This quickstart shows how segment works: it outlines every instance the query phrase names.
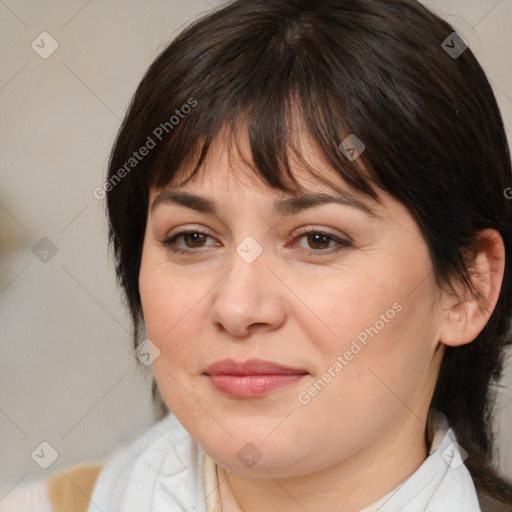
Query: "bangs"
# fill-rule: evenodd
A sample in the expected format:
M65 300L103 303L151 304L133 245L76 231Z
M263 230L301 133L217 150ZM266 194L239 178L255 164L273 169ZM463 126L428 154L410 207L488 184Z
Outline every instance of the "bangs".
M338 184L329 178L325 169L335 172L349 187L378 201L378 196L375 190L376 179L369 171L369 162L361 156L353 160L346 157L340 148L340 143L353 133L347 128L340 131L340 123L334 122L329 105L312 105L312 98L300 98L301 104L294 95L294 100L284 99L276 106L259 97L261 104L251 104L238 108L226 108L223 117L219 116L207 124L203 120L194 125L192 119L184 121L179 136L170 137L156 158L148 176L149 186L160 188L172 185L183 186L209 169L206 163L213 147L221 141L227 146L231 162L232 149L248 171L252 173L270 188L293 194L306 192L297 180L296 170L304 171L322 183L336 190L340 190ZM239 140L245 136L249 139L249 155L240 149ZM314 149L316 158L311 155ZM229 114L236 111L238 115Z
M328 168L333 169L348 186L376 200L378 197L374 186L379 184L370 160L369 151L364 150L358 158L351 160L341 151L340 144L349 136L355 136L368 148L368 143L350 122L356 108L353 103L355 92L346 87L346 95L340 99L340 83L350 83L347 70L339 61L326 62L326 57L315 50L315 44L304 36L298 38L295 25L283 19L283 26L260 30L251 37L244 33L240 41L231 40L227 46L219 35L218 45L212 43L199 54L195 54L194 71L186 70L186 86L181 80L179 88L170 82L166 89L151 91L155 104L151 106L145 105L146 113L160 109L160 119L168 119L184 105L193 101L196 105L163 137L146 172L148 185L160 188L178 182L184 184L199 174L212 145L225 133L230 143L243 133L247 134L251 153L245 157L238 151L247 166L271 188L293 193L302 190L292 171L292 162L325 184L335 186L307 157L305 143L314 144ZM178 77L181 71L176 66L186 68L186 62L165 63L165 69L173 69ZM200 39L200 25L196 28L195 45ZM178 47L168 54L182 55ZM187 43L179 39L174 44L178 45ZM250 54L257 61L247 62Z

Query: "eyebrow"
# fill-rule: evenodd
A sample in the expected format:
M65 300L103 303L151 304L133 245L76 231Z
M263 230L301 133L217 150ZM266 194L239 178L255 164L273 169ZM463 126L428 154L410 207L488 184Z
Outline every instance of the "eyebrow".
M314 193L291 197L274 201L271 210L272 214L278 216L289 216L305 210L326 204L335 203L351 207L362 211L366 214L372 217L377 217L375 211L367 204L348 194L339 192L335 197L324 193ZM209 198L186 192L174 191L166 191L157 195L153 201L150 209L152 214L158 206L162 204L175 204L196 210L202 213L217 215L219 210L218 205L215 201Z

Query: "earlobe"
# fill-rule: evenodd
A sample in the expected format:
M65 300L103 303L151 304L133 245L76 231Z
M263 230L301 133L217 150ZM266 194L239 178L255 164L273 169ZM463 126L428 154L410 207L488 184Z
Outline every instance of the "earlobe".
M452 297L452 303L445 311L445 315L440 330L439 339L444 345L457 346L469 343L474 340L486 325L497 303L503 279L505 263L505 249L501 235L495 229L485 229L480 232L474 246L473 255L473 263L470 269L470 276L474 291L469 290L462 293L462 298L454 303Z

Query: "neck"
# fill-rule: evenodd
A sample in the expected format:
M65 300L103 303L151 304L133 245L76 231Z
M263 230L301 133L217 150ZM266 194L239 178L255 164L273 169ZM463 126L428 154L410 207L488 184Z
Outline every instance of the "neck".
M427 456L427 449L424 436L425 426L413 415L409 415L408 421L402 425L400 429L392 429L381 436L370 445L348 458L333 465L305 475L276 479L268 472L270 478L250 478L222 469L219 478L221 496L231 495L238 506L229 504L230 500L223 500L223 512L258 512L262 510L270 512L297 512L303 510L310 512L318 512L328 510L343 510L343 512L359 512L392 491L421 465ZM228 501L228 506L224 506L224 501Z

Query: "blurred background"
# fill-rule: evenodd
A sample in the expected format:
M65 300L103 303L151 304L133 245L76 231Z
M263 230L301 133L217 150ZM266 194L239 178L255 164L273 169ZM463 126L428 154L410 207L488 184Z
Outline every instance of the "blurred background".
M139 370L133 354L129 320L116 287L112 262L108 254L104 202L95 198L92 191L103 184L109 151L132 94L150 63L188 22L222 4L221 0L104 0L0 0L0 299L0 487L8 489L79 461L100 460L150 427L153 422L150 395L150 377ZM512 0L431 0L423 2L451 23L469 45L489 76L502 111L509 137L512 124ZM512 479L512 390L508 376L499 391L497 428L501 468Z

